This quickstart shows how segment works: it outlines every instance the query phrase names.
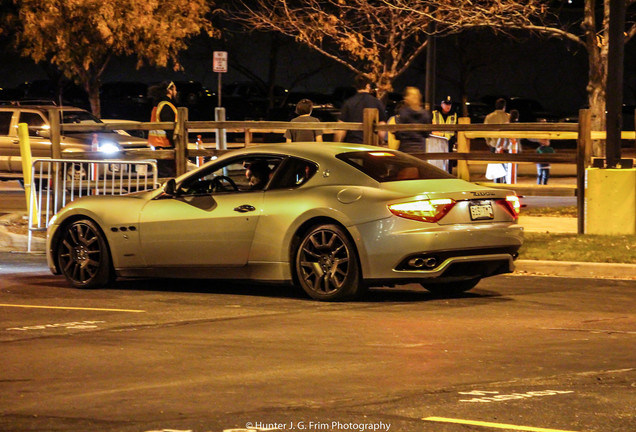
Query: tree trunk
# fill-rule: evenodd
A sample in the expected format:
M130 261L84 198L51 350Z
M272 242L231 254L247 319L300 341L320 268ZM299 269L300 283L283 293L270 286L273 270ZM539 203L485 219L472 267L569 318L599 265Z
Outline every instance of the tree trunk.
M590 82L588 86L588 101L590 106L591 116L591 127L593 131L604 131L606 127L606 100L604 86ZM592 155L596 157L605 157L605 140L593 140L592 149Z
M606 94L607 72L607 45L588 47L589 76L587 88L589 106L592 118L591 125L593 131L604 131L606 128ZM599 157L605 157L605 140L594 140L592 147L592 156Z
M83 84L88 95L89 102L91 107L92 114L101 119L101 112L100 89L100 82L99 78L95 79L92 79Z
M586 0L584 7L584 19L582 25L585 34L584 38L588 56L588 82L587 89L589 107L591 112L591 127L593 131L606 131L606 93L608 48L608 15L609 11L608 0L604 0L604 12L601 27L602 31L598 32L595 4L595 0ZM594 140L592 146L592 156L599 157L605 157L605 140Z

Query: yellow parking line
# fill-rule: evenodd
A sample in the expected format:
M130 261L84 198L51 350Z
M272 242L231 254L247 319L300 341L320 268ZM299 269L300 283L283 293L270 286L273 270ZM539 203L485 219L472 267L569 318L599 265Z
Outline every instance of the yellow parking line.
M141 310L115 309L101 308L92 308L76 307L54 306L25 305L5 304L0 304L0 307L10 307L25 308L48 309L53 309L74 310L97 311L121 312L140 313L144 313L147 311Z
M516 431L539 432L577 432L575 431L571 431L555 429L543 428L505 424L468 420L437 417L429 417L421 419L426 421L435 422L449 423L469 425L480 426L491 428L512 430Z

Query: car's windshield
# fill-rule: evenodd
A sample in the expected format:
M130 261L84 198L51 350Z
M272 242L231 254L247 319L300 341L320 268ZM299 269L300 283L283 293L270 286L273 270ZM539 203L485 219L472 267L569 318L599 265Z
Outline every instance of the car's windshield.
M381 150L376 151L363 151L338 154L337 158L348 163L379 182L385 182L409 180L439 179L454 178L451 174L412 156L403 153Z
M74 110L64 110L60 111L61 121L64 124L89 124L102 123L102 121L97 118L90 113L86 111Z

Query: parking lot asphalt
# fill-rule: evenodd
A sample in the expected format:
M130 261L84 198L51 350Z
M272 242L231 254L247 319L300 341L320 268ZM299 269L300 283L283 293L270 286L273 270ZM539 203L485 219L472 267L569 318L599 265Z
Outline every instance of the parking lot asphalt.
M362 301L331 304L312 301L291 287L201 281L125 280L100 290L70 289L63 279L49 274L41 256L0 253L0 342L3 356L0 376L0 431L238 431L379 430L441 432L516 430L552 432L633 432L636 428L636 356L636 284L632 281L519 276L500 276L484 280L470 293L451 299L435 298L417 285L374 289Z

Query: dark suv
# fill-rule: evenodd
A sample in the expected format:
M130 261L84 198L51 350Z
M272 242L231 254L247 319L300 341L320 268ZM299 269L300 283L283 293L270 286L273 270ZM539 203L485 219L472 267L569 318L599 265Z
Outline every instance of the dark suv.
M0 180L22 179L22 169L18 133L18 123L26 123L28 127L32 156L36 158L51 157L50 125L48 117L50 108L59 113L62 130L61 147L64 157L70 157L73 152L92 151L93 137L93 132L64 132L64 124L97 124L103 122L89 112L79 108L65 106L43 105L32 105L15 102L0 106ZM124 149L149 148L147 140L132 136L123 131L111 131L107 132L96 132L99 151L106 153L116 153Z

